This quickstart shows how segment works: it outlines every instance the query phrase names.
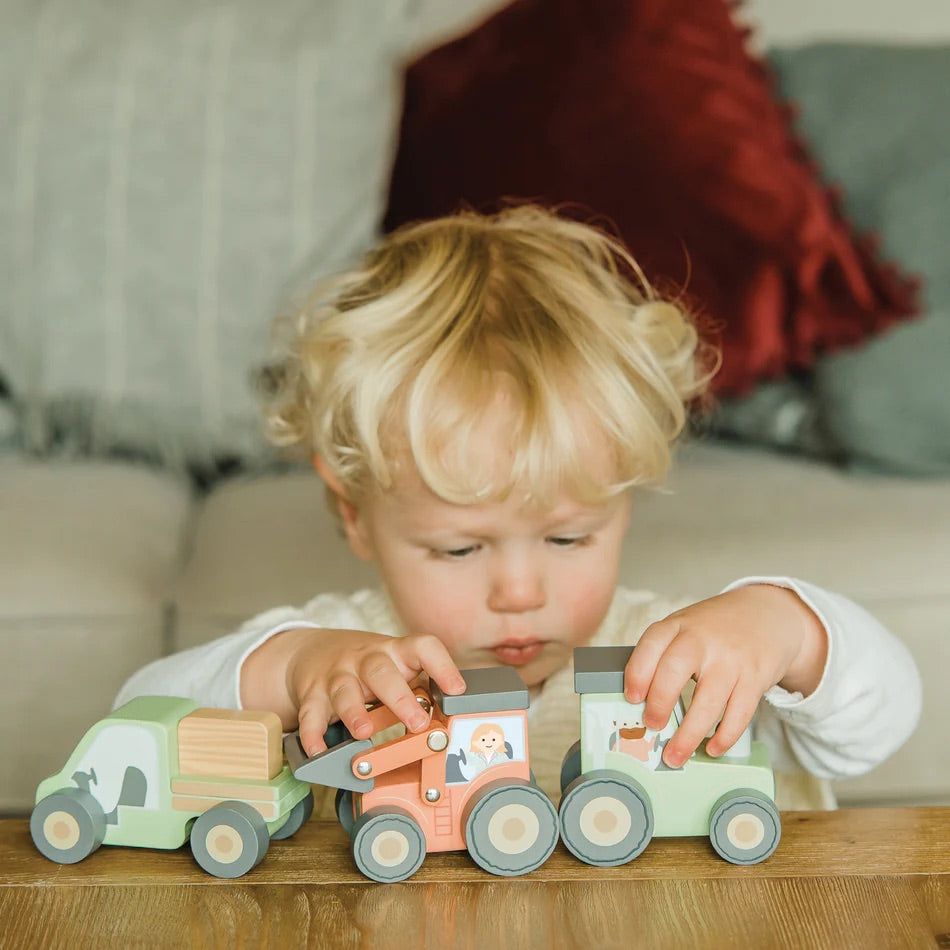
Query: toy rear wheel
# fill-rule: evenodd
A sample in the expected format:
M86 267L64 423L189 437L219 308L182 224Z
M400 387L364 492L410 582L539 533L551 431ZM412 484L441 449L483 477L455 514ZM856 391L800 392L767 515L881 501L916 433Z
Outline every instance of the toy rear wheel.
M209 809L196 819L191 830L190 843L196 861L207 873L220 878L238 878L252 870L266 856L270 839L266 823L258 811L245 802L231 801L219 804Z
M517 876L534 870L543 864L553 851L558 839L557 815L552 803L537 785L516 783L504 779L489 784L469 802L462 817L466 845L472 857L485 871L504 876Z
M295 834L311 816L314 808L314 797L311 789L304 798L293 807L286 822L278 831L271 835L271 840L284 840Z
M30 830L35 846L47 858L60 864L74 864L83 860L100 847L106 832L105 815L98 801L87 791L77 788L64 788L47 796L34 807L30 821Z
M354 858L359 870L370 879L383 883L402 881L410 877L421 866L426 854L426 844L425 837L418 823L406 812L393 808L368 810L354 823L352 835L352 846Z
M354 827L356 820L353 809L353 793L350 789L337 789L335 800L335 808L337 816L341 826L348 836L352 836Z
M562 796L570 784L581 775L581 741L577 740L566 752L562 762L560 777L560 788Z
M773 801L763 793L755 790L745 789L732 791L721 797L712 810L710 822L710 841L719 855L731 864L748 865L759 863L771 855L777 847L781 836L781 823L779 813Z
M562 799L559 812L561 835L565 845L580 860L595 866L615 866L627 863L641 854L652 838L654 823L652 808L648 795L638 783L619 772L600 770L581 775L568 786Z

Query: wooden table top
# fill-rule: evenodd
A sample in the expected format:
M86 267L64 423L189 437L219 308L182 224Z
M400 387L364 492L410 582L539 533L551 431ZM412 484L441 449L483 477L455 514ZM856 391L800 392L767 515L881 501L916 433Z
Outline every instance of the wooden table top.
M542 869L520 878L497 878L482 871L463 853L428 855L421 869L406 883L382 885L365 880L355 869L346 836L334 822L312 821L291 839L273 843L261 866L237 882L214 878L199 870L187 847L175 852L103 847L79 865L60 866L43 859L33 847L25 819L0 820L0 947L106 946L309 947L491 947L625 947L844 948L950 948L950 807L784 813L782 840L777 852L763 864L742 868L719 860L706 839L655 839L636 861L618 868L594 868L578 862L560 845Z

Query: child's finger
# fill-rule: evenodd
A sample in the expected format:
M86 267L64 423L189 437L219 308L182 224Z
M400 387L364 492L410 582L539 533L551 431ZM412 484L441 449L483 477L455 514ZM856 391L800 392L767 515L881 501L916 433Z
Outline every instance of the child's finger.
M372 725L366 711L362 686L357 678L351 674L347 673L333 677L328 685L329 700L333 710L354 738L369 738L372 734Z
M668 618L650 625L644 632L634 649L625 669L624 680L625 697L632 703L641 703L650 691L659 661L679 631L679 623Z
M317 698L304 697L298 712L298 730L302 747L309 757L326 750L327 746L323 738L329 724L330 716L330 706L325 697Z
M666 725L676 703L680 698L686 684L698 670L697 663L691 652L678 641L664 652L658 664L647 694L644 712L644 724L649 728L659 730Z
M447 694L459 694L465 691L465 681L443 642L434 636L412 636L393 644L403 661L414 670L423 671Z
M731 678L725 678L711 674L706 674L699 681L691 703L682 722L664 750L664 759L670 767L681 767L719 720L733 690L734 683Z
M429 717L418 703L404 676L400 671L392 657L381 651L366 654L360 664L359 675L362 682L371 693L400 719L409 731L419 732L429 724Z
M714 735L708 741L706 747L708 754L715 756L723 754L736 743L750 723L762 697L761 692L755 687L746 686L740 681L734 689L728 701L724 715Z

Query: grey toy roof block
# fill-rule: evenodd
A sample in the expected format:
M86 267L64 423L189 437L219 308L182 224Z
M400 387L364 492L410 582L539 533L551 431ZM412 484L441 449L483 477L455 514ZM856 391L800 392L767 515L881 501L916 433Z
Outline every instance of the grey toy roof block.
M576 693L622 693L624 669L633 651L633 646L599 646L597 647L578 647L574 649L574 688Z
M528 690L519 674L512 667L494 667L490 668L460 670L466 684L466 692L460 695L445 695L435 682L431 684L432 695L435 702L440 705L446 715L482 712L486 713L528 708L529 702Z

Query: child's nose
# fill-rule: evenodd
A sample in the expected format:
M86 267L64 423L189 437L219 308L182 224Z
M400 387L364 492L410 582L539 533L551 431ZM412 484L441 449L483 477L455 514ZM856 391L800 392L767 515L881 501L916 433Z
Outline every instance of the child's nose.
M523 612L540 609L546 602L546 594L543 579L538 571L532 569L530 565L516 565L508 564L500 567L494 574L488 605L491 610L498 612Z

